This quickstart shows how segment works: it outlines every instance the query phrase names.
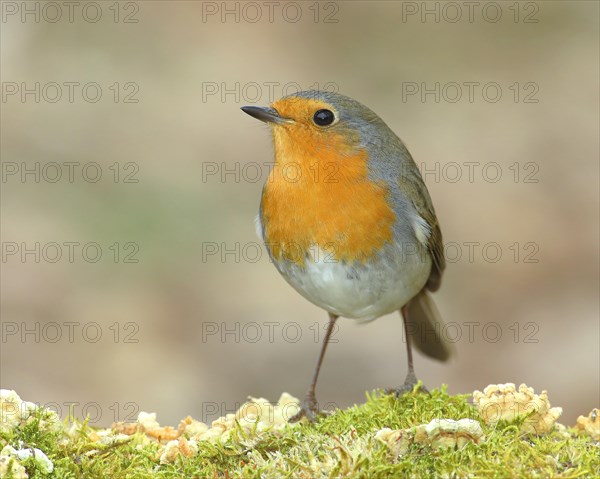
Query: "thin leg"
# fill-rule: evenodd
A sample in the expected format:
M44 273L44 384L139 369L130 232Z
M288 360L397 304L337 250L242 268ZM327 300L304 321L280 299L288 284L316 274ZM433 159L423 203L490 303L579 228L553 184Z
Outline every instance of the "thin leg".
M407 375L404 383L402 386L392 389L387 390L388 393L394 393L397 397L413 390L418 381L414 371L414 366L413 361L411 339L408 328L408 321L409 321L407 304L401 308L401 313L403 320L407 351L408 369ZM424 385L419 388L425 392L428 392Z
M310 385L301 409L297 414L290 418L289 422L298 422L302 417L306 416L311 422L315 420L317 415L321 412L317 405L315 390L321 366L324 358L328 343L332 334L338 316L329 313L329 321L324 339Z
M407 357L408 363L408 367L407 380L412 379L415 385L417 381L414 369L412 350L411 339L408 329L408 311L406 305L401 308L401 314L403 318L403 322L406 341Z

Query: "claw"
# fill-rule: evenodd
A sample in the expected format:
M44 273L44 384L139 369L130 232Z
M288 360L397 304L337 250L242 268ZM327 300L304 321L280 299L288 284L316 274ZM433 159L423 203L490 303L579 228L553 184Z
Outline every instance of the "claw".
M407 393L416 392L418 391L426 393L430 396L430 393L426 387L419 381L414 377L407 377L403 385L395 388L390 388L385 391L388 394L394 394L396 398L397 398Z
M288 420L289 423L294 423L299 421L305 417L311 423L316 421L319 416L330 414L330 412L319 409L317 402L314 398L307 397L303 402L300 411Z

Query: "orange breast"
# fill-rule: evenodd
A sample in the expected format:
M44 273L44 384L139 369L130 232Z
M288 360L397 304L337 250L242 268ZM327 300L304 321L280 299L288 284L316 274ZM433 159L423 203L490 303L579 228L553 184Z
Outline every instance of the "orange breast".
M363 150L348 149L341 138L328 137L326 143L317 145L309 131L306 139L298 138L302 131L293 131L295 142L288 137L292 132L274 127L274 138L276 162L263 191L262 200L262 219L268 248L276 260L287 259L303 265L305 255L315 245L324 250L330 260L366 261L386 243L392 240L395 215L387 202L388 190L384 182L376 183L367 179L367 152Z

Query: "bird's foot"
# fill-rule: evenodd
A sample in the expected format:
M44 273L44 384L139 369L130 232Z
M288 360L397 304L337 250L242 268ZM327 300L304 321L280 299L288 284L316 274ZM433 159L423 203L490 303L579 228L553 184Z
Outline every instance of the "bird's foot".
M395 388L386 389L386 394L395 394L396 398L407 393L420 391L425 393L430 394L426 387L422 383L421 381L417 379L415 375L409 373L403 385Z
M289 423L294 423L299 421L304 417L310 422L315 422L318 417L332 413L330 411L326 411L319 409L318 405L314 396L309 394L302 403L300 411L288 420Z

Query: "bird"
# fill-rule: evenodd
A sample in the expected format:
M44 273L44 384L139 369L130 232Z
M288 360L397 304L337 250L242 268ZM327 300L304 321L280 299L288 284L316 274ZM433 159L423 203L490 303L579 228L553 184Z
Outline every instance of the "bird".
M430 294L439 289L445 263L441 229L428 191L419 170L403 142L376 113L356 100L336 92L308 90L285 96L266 107L243 106L241 111L269 125L273 139L274 163L262 188L257 226L271 260L284 279L303 297L328 313L329 319L310 385L298 413L288 419L293 423L305 417L312 422L322 414L316 399L316 385L327 347L339 317L369 321L398 310L403 318L408 367L406 379L400 387L385 390L398 396L417 389L418 381L414 370L412 345L431 358L446 362L453 354L453 344L443 335L443 322Z

